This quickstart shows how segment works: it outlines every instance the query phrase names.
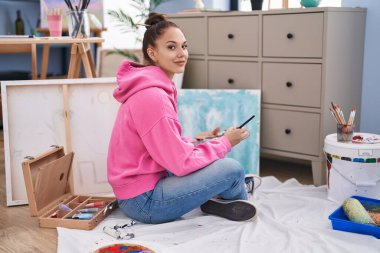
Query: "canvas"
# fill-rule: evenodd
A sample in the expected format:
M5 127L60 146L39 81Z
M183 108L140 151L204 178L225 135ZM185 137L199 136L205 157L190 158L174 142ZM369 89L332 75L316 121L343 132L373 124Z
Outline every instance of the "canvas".
M106 168L106 163L108 147L108 143L119 105L112 95L116 85L116 78L104 78L88 79L84 79L16 81L1 82L1 86L3 113L4 153L7 189L7 205L27 204L27 196L21 168L21 164L25 156L35 156L44 152L52 145L65 146L65 152L69 152L68 145L76 153L72 164L73 182L73 194L81 195L109 193L113 191L107 181ZM63 85L68 85L68 102L66 107L63 102L65 98L63 91ZM69 124L65 124L65 114L70 114Z
M227 157L233 158L239 161L244 167L246 173L250 173L259 174L260 127L260 101L261 99L259 90L219 90L183 89L178 91L178 98L179 118L182 125L183 135L189 137L193 137L198 133L210 130L220 126L222 130L232 126L239 126L251 116L255 114L255 118L245 126L250 132L250 136L238 145L234 147Z

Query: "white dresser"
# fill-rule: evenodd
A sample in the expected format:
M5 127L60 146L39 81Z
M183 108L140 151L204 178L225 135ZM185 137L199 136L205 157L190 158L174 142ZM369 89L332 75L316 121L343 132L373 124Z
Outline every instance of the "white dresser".
M184 88L216 89L262 89L261 153L273 156L310 160L312 164L314 184L319 185L325 183L324 155L322 150L324 137L336 131L336 125L329 111L329 107L332 101L341 105L346 113L354 106L360 111L361 99L361 87L365 29L366 9L356 8L308 8L245 12L208 12L177 14L169 15L170 19L179 25L184 32L188 41L190 55L184 78ZM359 130L360 113L356 118L356 129Z

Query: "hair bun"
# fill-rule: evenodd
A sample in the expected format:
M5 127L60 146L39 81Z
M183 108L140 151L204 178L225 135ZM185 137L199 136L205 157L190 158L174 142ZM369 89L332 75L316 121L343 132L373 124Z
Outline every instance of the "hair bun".
M167 21L166 16L162 14L158 13L155 13L153 12L149 14L148 18L145 22L145 25L150 26L154 25L162 21Z

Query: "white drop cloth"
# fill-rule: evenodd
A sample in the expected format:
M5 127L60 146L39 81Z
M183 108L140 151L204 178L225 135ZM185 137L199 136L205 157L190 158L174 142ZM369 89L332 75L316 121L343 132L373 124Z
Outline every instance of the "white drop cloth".
M135 238L131 240L117 240L101 231L104 226L113 226L117 224L124 224L130 220L117 210L91 231L58 228L58 253L90 252L104 245L123 242L141 244L159 252L170 253L192 253L215 252L238 253L274 253L278 252L286 253L332 252L336 253L343 252L365 253L380 252L380 240L375 237L333 230L328 217L340 204L327 200L326 186L317 187L310 185L302 185L293 178L283 183L272 177L265 177L261 186L256 190L253 202L259 210L257 219L252 222L234 222L214 216L203 214L198 208L175 222L157 225L149 225L138 223L131 228L135 234Z

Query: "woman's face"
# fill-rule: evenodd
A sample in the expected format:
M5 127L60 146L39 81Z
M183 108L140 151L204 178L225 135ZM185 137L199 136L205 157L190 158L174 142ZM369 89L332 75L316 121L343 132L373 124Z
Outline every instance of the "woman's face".
M175 73L180 73L184 72L188 57L187 44L186 39L184 35L181 30L175 27L168 27L164 32L156 41L156 48L150 47L147 50L148 54L155 64L157 66L161 67L171 80Z

